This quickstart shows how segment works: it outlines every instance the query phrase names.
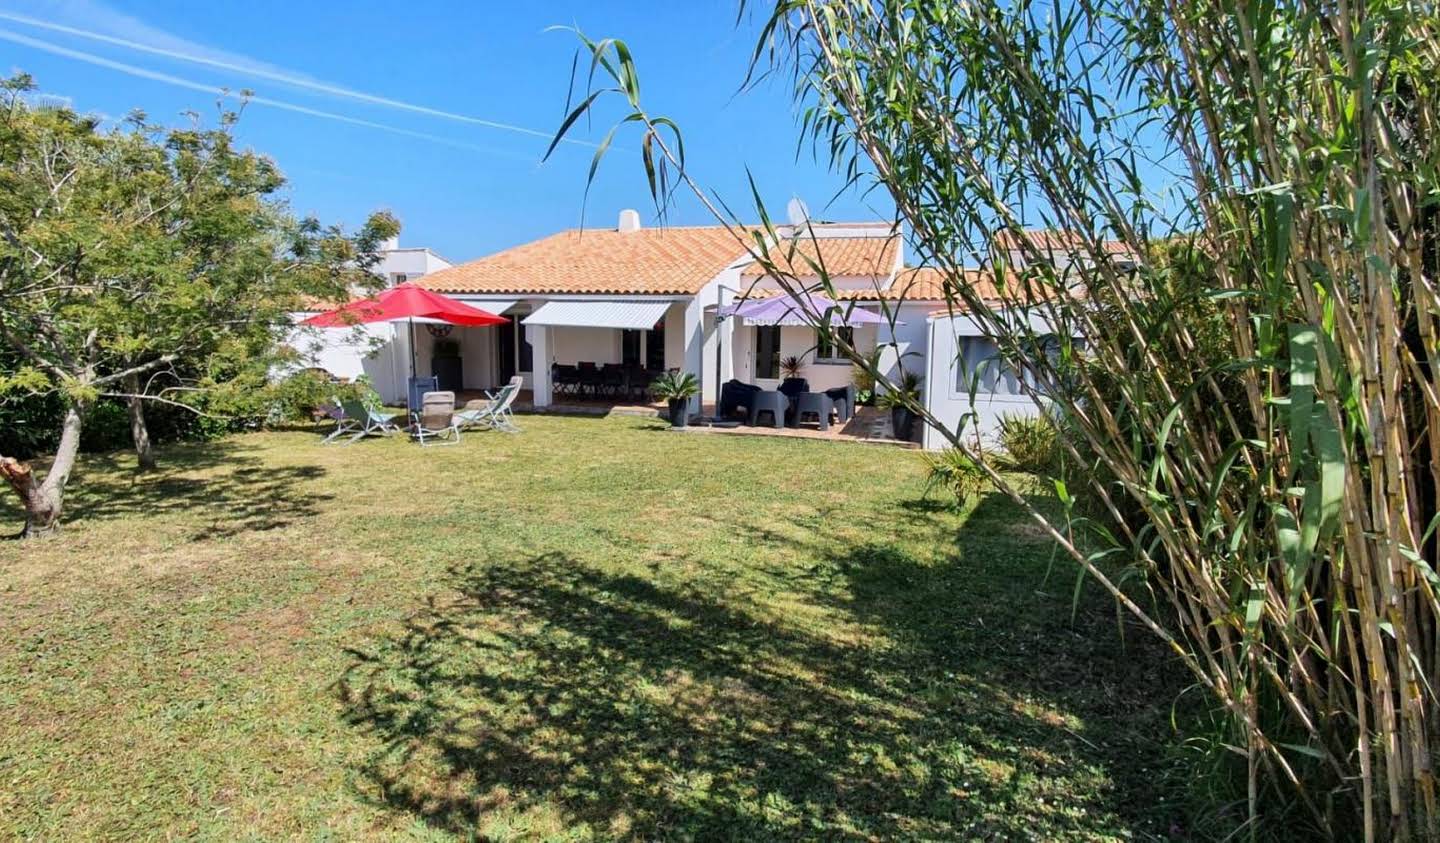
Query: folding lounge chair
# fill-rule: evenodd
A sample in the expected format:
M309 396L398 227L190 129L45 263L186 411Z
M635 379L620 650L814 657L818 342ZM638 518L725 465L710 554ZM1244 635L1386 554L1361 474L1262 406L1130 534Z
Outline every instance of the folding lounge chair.
M451 391L425 392L421 400L421 408L414 416L411 428L411 436L423 446L459 443L461 431L454 412L455 396Z
M520 428L514 423L512 406L523 385L523 377L516 376L496 393L487 392L488 403L480 407L466 410L456 413L457 424L461 427L492 428L510 433L520 433Z
M321 444L329 443L344 435L351 435L345 444L350 444L370 435L390 435L400 433L402 429L396 422L397 416L384 413L376 409L365 401L358 399L343 400L335 399L338 410L336 429L322 440Z

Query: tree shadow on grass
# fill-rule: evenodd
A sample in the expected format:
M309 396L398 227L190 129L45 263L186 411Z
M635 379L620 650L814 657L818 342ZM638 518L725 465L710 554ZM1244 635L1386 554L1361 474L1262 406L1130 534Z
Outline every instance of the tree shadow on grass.
M134 455L115 453L83 456L66 496L65 522L102 522L149 517L169 521L180 519L197 524L191 540L225 538L245 533L279 529L318 513L322 504L334 496L314 489L314 482L324 476L325 468L313 465L279 465L255 455L240 443L228 441L174 445L160 451L160 468L147 474L134 474Z
M1071 658L1068 639L1037 647L1037 630L992 638L987 628L1006 624L1003 589L972 585L970 599L950 600L945 589L963 585L963 571L933 573L903 553L877 543L826 556L853 584L843 612L885 630L880 639L856 641L766 619L692 585L665 586L650 579L602 572L563 554L478 562L451 570L455 592L434 598L396 634L380 637L355 657L336 687L349 721L377 737L383 747L362 767L359 788L365 797L449 831L490 835L522 828L536 836L582 827L603 837L727 839L919 839L1128 835L1138 832L1119 806L1137 793L1110 791L1105 766L1111 755L1054 708L1054 694L1069 703L1067 670L1056 674L1050 661Z

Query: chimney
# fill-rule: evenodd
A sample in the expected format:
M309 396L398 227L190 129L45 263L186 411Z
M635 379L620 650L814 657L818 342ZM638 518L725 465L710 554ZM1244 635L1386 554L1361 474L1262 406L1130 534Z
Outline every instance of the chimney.
M382 252L398 250L399 248L399 237L396 235L381 241L377 250Z
M641 229L641 223L638 211L633 209L622 209L619 214L617 230L621 233L629 233L637 231Z
M792 197L787 204L787 218L790 224L798 228L806 225L810 218L808 208L804 202L799 197Z

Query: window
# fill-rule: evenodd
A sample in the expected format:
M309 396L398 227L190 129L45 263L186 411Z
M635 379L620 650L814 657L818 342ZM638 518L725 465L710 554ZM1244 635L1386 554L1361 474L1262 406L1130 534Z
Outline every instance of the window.
M754 326L755 342L755 378L775 379L779 377L780 343L780 326Z
M1015 395L1023 394L1021 385L1016 373L1002 358L995 343L983 337L966 337L960 339L960 352L956 368L956 387L958 392L967 393L973 391L978 394Z
M831 343L831 336L853 349L854 345L854 327L845 326L843 327L833 327L827 332L816 329L816 349L815 356L817 361L834 361L847 360L838 343Z
M1034 372L1027 369L1018 370L1004 360L994 342L981 336L960 338L960 353L956 368L956 390L967 394L973 386L976 393L1010 396L1026 396L1032 392L1043 394L1042 384L1038 381ZM1038 338L1033 353L1048 355L1053 365L1057 361L1060 353L1059 344L1052 335ZM1024 388L1027 384L1030 388L1029 392Z
M404 273L392 273L391 277L393 286L401 284L408 280L408 275Z

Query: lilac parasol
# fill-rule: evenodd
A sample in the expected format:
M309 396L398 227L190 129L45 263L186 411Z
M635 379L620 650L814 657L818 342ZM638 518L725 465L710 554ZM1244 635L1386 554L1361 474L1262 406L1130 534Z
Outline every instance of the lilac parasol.
M831 326L887 323L886 317L851 305L842 305L821 294L813 293L783 294L765 298L748 300L723 307L719 311L721 316L741 316L751 325L806 326L814 324L814 319L805 314L829 314Z

